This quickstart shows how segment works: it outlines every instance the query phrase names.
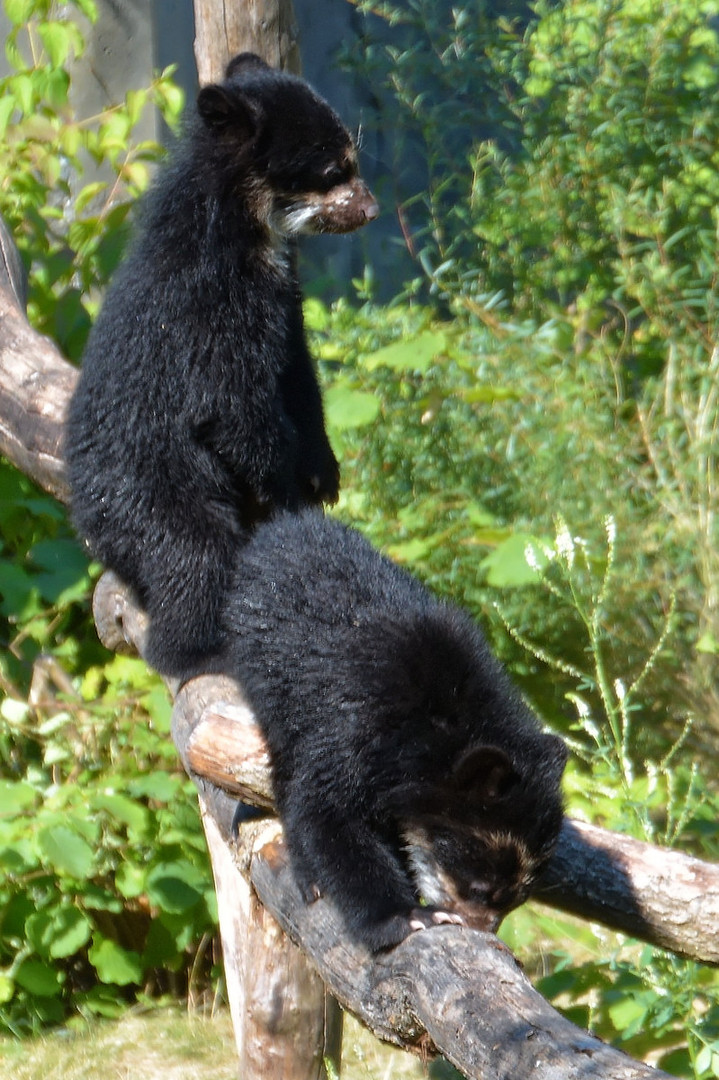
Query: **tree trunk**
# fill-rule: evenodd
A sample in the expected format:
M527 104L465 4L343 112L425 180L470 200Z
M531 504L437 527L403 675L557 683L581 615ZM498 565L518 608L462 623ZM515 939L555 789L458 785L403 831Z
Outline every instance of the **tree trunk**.
M200 85L221 81L228 61L238 53L247 51L256 53L273 67L299 73L301 68L297 29L291 0L194 0L195 24L195 54Z

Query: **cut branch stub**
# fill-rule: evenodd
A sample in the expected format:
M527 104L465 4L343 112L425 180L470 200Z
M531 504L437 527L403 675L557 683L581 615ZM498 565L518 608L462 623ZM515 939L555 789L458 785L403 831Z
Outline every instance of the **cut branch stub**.
M68 489L62 452L63 428L65 412L77 378L77 371L62 358L54 345L31 328L13 290L0 284L0 332L3 340L0 355L0 452L36 482L63 502L68 502Z
M147 632L148 619L146 615L133 599L129 590L113 571L106 571L100 578L96 586L93 597L93 614L98 636L105 647L112 651L123 653L142 653Z

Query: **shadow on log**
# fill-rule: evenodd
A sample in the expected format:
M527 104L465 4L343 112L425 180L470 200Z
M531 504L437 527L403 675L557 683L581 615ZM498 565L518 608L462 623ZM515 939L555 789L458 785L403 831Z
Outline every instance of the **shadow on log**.
M635 1062L568 1023L532 989L509 952L493 936L454 927L438 927L415 935L391 952L375 958L347 940L335 911L324 901L304 905L295 886L276 823L245 826L239 853L230 835L233 809L238 796L270 808L272 795L266 752L239 690L231 680L203 678L188 683L177 696L172 730L183 762L197 784L218 887L227 968L231 973L243 937L257 907L250 882L266 909L302 948L297 953L312 1018L328 1015L325 985L383 1039L426 1054L439 1047L467 1076L507 1080L530 1075L540 1080L659 1078L668 1075ZM719 911L719 868L576 822L566 822L555 857L538 893L542 900L711 963L719 962L715 928ZM76 375L51 343L30 329L23 312L16 269L6 256L0 268L0 451L47 490L64 500L67 495L61 451L63 418ZM112 648L142 648L145 620L115 577L106 574L98 588L95 605L98 629ZM302 1016L283 1043L282 1021L274 1034L280 1047L275 1069L268 1073L266 1054L255 1069L246 1037L244 1047L245 1077L287 1075L300 1050L292 1032L303 1031ZM272 984L255 999L246 963L232 1006L234 1022L244 1024L256 1003L272 999ZM292 1075L315 1076L321 1069L316 1042ZM277 932L274 926L260 937L267 945ZM307 1027L305 1050L317 1033ZM313 980L305 955L322 978Z

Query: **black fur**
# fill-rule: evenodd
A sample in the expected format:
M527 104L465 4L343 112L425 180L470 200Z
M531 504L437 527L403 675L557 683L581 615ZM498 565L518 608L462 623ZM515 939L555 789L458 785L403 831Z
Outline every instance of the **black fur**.
M472 621L461 611L436 601L420 583L376 552L357 534L311 510L262 523L238 556L237 579L226 610L228 667L241 682L269 744L277 803L297 877L307 899L325 893L340 907L350 931L374 950L394 945L413 929L442 919L441 910L489 912L488 918L463 920L482 926L524 898L533 875L551 853L563 817L559 785L567 753L561 739L542 733ZM439 904L420 908L419 894Z
M79 383L69 411L66 448L75 525L96 556L133 588L151 620L147 659L162 673L179 676L217 667L213 657L220 645L219 610L237 548L257 521L275 508L334 501L338 493L339 470L325 433L320 395L304 336L300 291L294 265L293 238L298 232L351 231L377 215L377 205L358 175L354 143L334 112L301 79L270 70L259 58L246 53L231 62L224 84L203 88L183 139L149 195L135 243L113 281L88 344Z

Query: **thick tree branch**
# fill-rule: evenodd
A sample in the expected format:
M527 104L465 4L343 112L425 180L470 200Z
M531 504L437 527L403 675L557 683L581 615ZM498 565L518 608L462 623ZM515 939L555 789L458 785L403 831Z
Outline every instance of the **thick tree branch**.
M77 374L74 368L63 360L55 346L30 328L13 292L0 281L0 452L41 486L65 502L68 494L61 448L64 413L75 383Z
M531 1076L539 1080L656 1080L668 1075L634 1061L574 1026L558 1014L531 986L510 952L492 935L451 926L437 927L414 935L382 957L372 959L364 949L348 943L335 911L321 900L309 906L301 900L287 863L283 847L278 840L260 840L251 862L251 879L262 901L293 940L301 941L332 993L380 1037L421 1053L432 1053L436 1047L468 1077L484 1080L506 1080Z
M578 821L566 820L554 857L535 891L535 897L552 906L591 919L677 953L714 964L719 963L719 866ZM185 767L255 805L269 806L271 798L271 784L266 749L242 699L232 700L233 683L225 685L216 699L207 694L199 701L192 687L204 680L194 680L177 699L175 715L195 716L194 726L187 720L184 755ZM193 693L192 703L185 701L185 694Z
M535 893L538 899L562 910L605 925L684 956L719 965L719 867L670 849L653 845L581 822L566 820L556 852Z

